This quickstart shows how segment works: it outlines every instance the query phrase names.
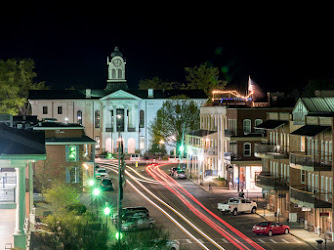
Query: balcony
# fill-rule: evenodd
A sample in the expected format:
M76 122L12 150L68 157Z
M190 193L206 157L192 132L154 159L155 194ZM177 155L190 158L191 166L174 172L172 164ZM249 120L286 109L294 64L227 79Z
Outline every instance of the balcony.
M289 159L290 167L297 169L309 171L331 171L332 167L332 165L331 156L326 156L325 159L320 159L315 157L311 155L306 155L306 153L304 152L291 152L290 155Z
M261 172L260 174L256 176L255 181L256 186L260 187L266 190L289 190L289 188L286 180L282 178L272 176L269 172Z
M332 208L332 193L327 192L323 191L318 191L310 190L305 186L290 186L290 201L304 207L313 208Z
M217 155L218 151L219 150L215 147L216 148L210 148L204 149L204 153L208 155Z
M279 146L281 145L276 145L259 143L255 143L254 151L254 155L259 158L274 159L288 159L289 157L289 156L288 152L283 150L283 147Z
M134 127L128 127L127 131L130 132L136 132L136 128Z

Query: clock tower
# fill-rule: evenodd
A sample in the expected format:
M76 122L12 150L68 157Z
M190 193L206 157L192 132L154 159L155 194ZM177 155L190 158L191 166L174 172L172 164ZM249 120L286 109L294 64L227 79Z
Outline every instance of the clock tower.
M127 90L127 82L125 78L125 67L126 63L122 53L119 50L117 46L116 46L114 50L111 54L111 55L107 57L108 73L107 85L106 90L114 91L120 89Z

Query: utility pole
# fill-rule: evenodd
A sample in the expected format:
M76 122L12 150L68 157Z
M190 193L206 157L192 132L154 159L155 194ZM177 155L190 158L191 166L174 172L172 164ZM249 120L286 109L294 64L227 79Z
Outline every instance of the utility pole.
M119 178L118 199L118 249L120 250L121 248L121 234L122 216L122 208L123 190L122 172L121 159L121 153L123 157L123 144L121 140L120 132L120 128L119 127L118 136L119 141L118 154L118 168L119 174L118 172Z

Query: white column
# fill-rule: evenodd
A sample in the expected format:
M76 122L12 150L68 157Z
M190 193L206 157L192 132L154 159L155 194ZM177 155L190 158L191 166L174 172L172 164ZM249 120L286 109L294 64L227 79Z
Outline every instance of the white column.
M32 213L33 203L33 163L31 162L29 162L29 213Z
M128 113L127 115L128 108L126 108L128 107L124 108L124 124L125 122L124 126L125 126L124 132L128 132Z
M16 167L17 180L16 195L16 226L14 236L14 247L24 248L25 250L26 240L26 236L24 230L24 223L26 212L25 207L25 186L26 188L25 179L25 165L21 164L20 163L21 167Z

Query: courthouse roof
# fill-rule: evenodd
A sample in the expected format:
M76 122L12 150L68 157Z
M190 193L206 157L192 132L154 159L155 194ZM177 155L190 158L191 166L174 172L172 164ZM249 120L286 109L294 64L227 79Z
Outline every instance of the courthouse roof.
M112 93L118 91L118 90L111 92L107 90L100 90L92 89L90 94L90 98L86 98L86 90L33 90L29 91L29 100L40 100L61 99L99 99ZM166 99L178 95L184 95L190 98L195 99L197 98L202 99L207 99L205 92L201 90L153 90L153 97L148 97L148 90L127 90L126 92L130 93L143 99Z

